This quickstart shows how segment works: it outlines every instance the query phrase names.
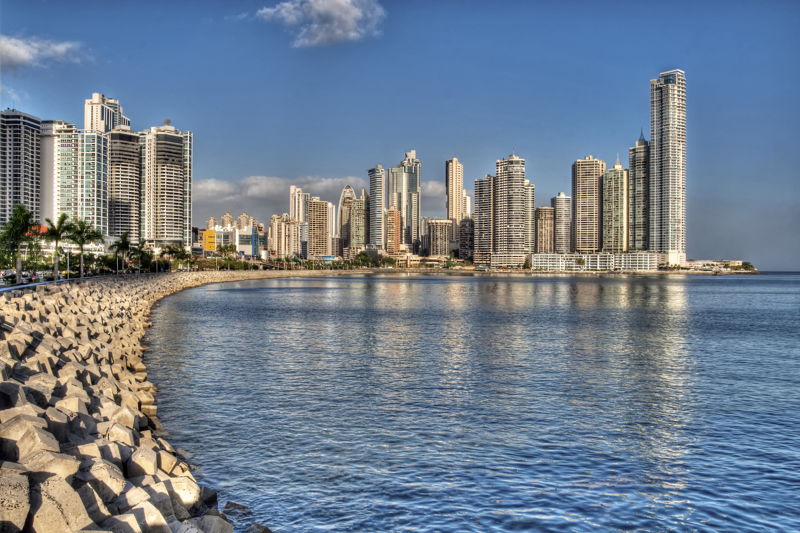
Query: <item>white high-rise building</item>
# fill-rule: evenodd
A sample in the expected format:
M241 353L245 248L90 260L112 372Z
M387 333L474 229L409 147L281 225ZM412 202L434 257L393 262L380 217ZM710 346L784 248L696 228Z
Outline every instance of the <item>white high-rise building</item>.
M686 85L685 72L676 69L660 73L659 78L650 81L651 118L649 210L649 250L664 254L664 261L671 265L679 265L685 261L686 249Z
M559 192L557 196L551 198L551 205L554 209L554 252L558 254L564 254L572 252L572 199L563 192Z
M42 219L49 218L55 220L62 213L66 213L71 219L87 221L105 236L109 236L109 189L108 172L109 142L108 135L95 130L89 131L80 130L73 124L61 121L43 121L42 126L41 146L42 150L42 168L43 202Z
M308 203L310 199L310 193L304 193L302 189L293 185L289 189L290 200L289 207L289 216L293 219L303 223L307 222L307 215Z
M628 211L628 248L632 251L638 251L647 250L649 245L648 230L649 206L649 143L644 139L643 131L635 145L629 148Z
M594 253L600 250L601 246L601 178L606 169L606 163L589 155L583 159L576 160L572 167L573 234L573 248L578 253Z
M463 186L463 164L459 162L458 158L455 157L445 162L446 204L447 218L451 220L456 227L465 216L465 192Z
M40 144L41 120L31 115L11 109L0 112L0 230L5 225L12 213L15 205L20 204L25 205L32 214L34 220L38 221L40 217L41 199L40 170Z
M384 243L384 220L385 192L384 181L385 173L382 166L379 164L368 170L369 182L369 244L373 249L378 250L383 249Z
M624 169L620 163L618 158L614 166L603 174L602 181L602 252L623 253L628 250L628 170Z
M91 98L85 100L84 113L84 130L91 131L108 132L120 126L130 126L130 119L123 114L123 110L118 100L109 98L100 93L93 93Z
M129 130L129 126L120 126L108 133L109 141L109 170L108 174L109 188L109 236L118 237L127 232L132 242L138 242L139 236L141 209L141 147L140 134Z
M414 150L409 150L398 166L388 169L387 185L388 205L394 206L401 212L402 228L401 236L402 242L415 252L418 252L421 244L421 236L422 228L420 224L421 180L421 164Z
M496 164L497 175L475 180L474 249L474 261L475 265L498 266L522 266L527 255L535 251L535 187L525 177L525 160L513 154L506 159L498 160Z
M193 140L191 132L181 132L169 123L161 126L153 127L141 133L142 163L142 184L141 237L158 246L172 244L183 246L191 245L192 148Z

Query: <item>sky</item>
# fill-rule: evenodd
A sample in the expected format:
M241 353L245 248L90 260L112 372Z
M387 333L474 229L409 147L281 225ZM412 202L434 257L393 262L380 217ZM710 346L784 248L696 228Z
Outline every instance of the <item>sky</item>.
M643 130L649 138L649 80L672 68L684 69L687 79L687 241L689 258L743 258L766 270L800 270L800 169L795 162L800 139L800 31L800 1L640 1L302 0L238 2L158 1L96 3L85 1L0 0L0 108L13 107L43 118L83 122L83 100L96 91L120 100L135 129L159 125L168 117L177 128L194 132L194 224L202 227L207 216L245 211L262 220L287 210L289 184L336 203L343 185L365 186L367 169L379 163L385 167L398 165L407 150L416 149L423 166L423 216L444 216L444 161L456 155L463 163L466 187L495 168L495 161L514 153L526 159L528 177L536 186L536 205L546 205L560 190L570 194L572 162L588 155L627 165L627 150Z

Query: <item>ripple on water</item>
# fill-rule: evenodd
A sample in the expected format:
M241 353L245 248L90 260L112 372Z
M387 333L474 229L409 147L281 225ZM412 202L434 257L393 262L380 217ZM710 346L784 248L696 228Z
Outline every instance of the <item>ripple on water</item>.
M251 506L254 520L280 531L787 531L800 529L799 355L797 332L800 304L799 276L762 276L742 278L569 278L367 277L252 281L195 288L170 297L154 309L147 356L151 377L159 387L159 411L174 445L192 451L200 479L221 489L221 497Z

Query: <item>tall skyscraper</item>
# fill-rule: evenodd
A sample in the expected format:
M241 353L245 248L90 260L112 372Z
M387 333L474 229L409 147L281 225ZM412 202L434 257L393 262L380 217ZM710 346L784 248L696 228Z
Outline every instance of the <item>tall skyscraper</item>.
M403 243L415 252L419 251L421 234L420 217L421 187L421 164L414 150L409 150L398 166L388 169L387 185L388 203L397 207L401 213L403 229L402 236Z
M595 253L601 249L601 215L600 210L601 178L606 169L606 163L589 155L583 159L576 160L572 167L573 233L574 250L578 253Z
M474 236L475 230L473 218L463 218L459 226L459 258L463 260L473 260L474 242Z
M602 179L602 252L621 253L628 251L628 170L624 169L618 158L613 168L604 173Z
M61 121L43 121L42 126L41 142L42 158L43 209L41 217L55 219L62 213L66 213L70 218L87 221L105 236L109 235L109 136L96 130L88 131L79 130L74 124Z
M525 160L513 154L506 159L498 160L496 164L497 175L475 180L475 241L474 262L479 265L500 266L520 266L524 263L526 256L535 251L535 201L534 186L525 177Z
M41 200L40 167L41 150L40 139L42 121L36 117L13 109L0 112L0 230L11 216L15 205L21 204L26 206L37 222L40 217Z
M337 255L343 255L343 249L349 247L350 237L350 216L352 204L356 199L356 195L354 190L350 185L346 185L343 189L340 195L338 210L339 215L338 226L339 245L341 249L337 251Z
M304 193L302 189L291 184L290 189L289 217L302 223L307 222L307 210L310 197L310 193Z
M109 191L109 236L118 237L127 232L132 242L138 242L139 238L141 207L141 147L140 134L129 130L129 126L118 126L108 133L109 141L108 171Z
M181 132L169 123L161 126L153 127L141 133L142 153L142 201L141 230L142 238L159 246L171 244L183 246L191 244L191 220L192 148L193 140L191 132Z
M324 201L317 197L312 197L308 204L308 258L315 258L332 255L332 238L331 213L333 206L330 202Z
M563 192L559 192L557 196L551 198L551 205L554 209L554 252L560 254L570 253L572 250L572 199Z
M270 256L279 258L290 257L300 254L300 247L299 222L292 218L288 214L284 213L283 215L272 215L269 221L268 236L268 252Z
M536 208L536 253L554 253L554 226L555 208L545 206Z
M455 157L445 162L446 204L447 217L457 226L465 216L465 192L463 186L463 164L459 162L458 158Z
M123 114L123 110L118 100L105 97L100 93L93 93L91 98L85 100L84 113L84 131L91 131L108 132L120 126L130 127L130 120Z
M224 228L233 228L234 224L234 219L233 215L229 212L227 212L221 216L220 225Z
M374 249L379 250L384 248L384 217L385 195L384 179L385 175L383 167L379 164L368 170L369 182L369 245Z
M365 249L369 238L369 198L365 189L362 188L359 197L353 200L350 206L348 218L348 233L349 239L346 246L343 246L343 256L347 259L352 259L359 253Z
M649 243L649 231L648 227L649 209L649 143L644 139L643 131L635 145L629 148L628 212L628 249L639 251L648 249Z
M686 86L685 73L681 70L676 69L660 73L659 78L650 81L651 108L649 238L649 250L665 254L667 263L673 265L680 264L685 261L686 247Z

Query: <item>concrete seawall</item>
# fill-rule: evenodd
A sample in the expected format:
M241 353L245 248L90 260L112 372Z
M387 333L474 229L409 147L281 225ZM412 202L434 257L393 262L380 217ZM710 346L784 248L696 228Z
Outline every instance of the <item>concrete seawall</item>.
M233 527L216 508L216 493L197 484L185 459L159 434L155 386L148 381L140 342L146 330L150 308L158 300L183 289L210 283L263 278L330 275L345 272L317 271L229 271L111 277L10 291L0 294L0 506L0 532L28 531L60 533L74 531L189 533L230 533ZM251 531L269 531L261 526L253 526Z

